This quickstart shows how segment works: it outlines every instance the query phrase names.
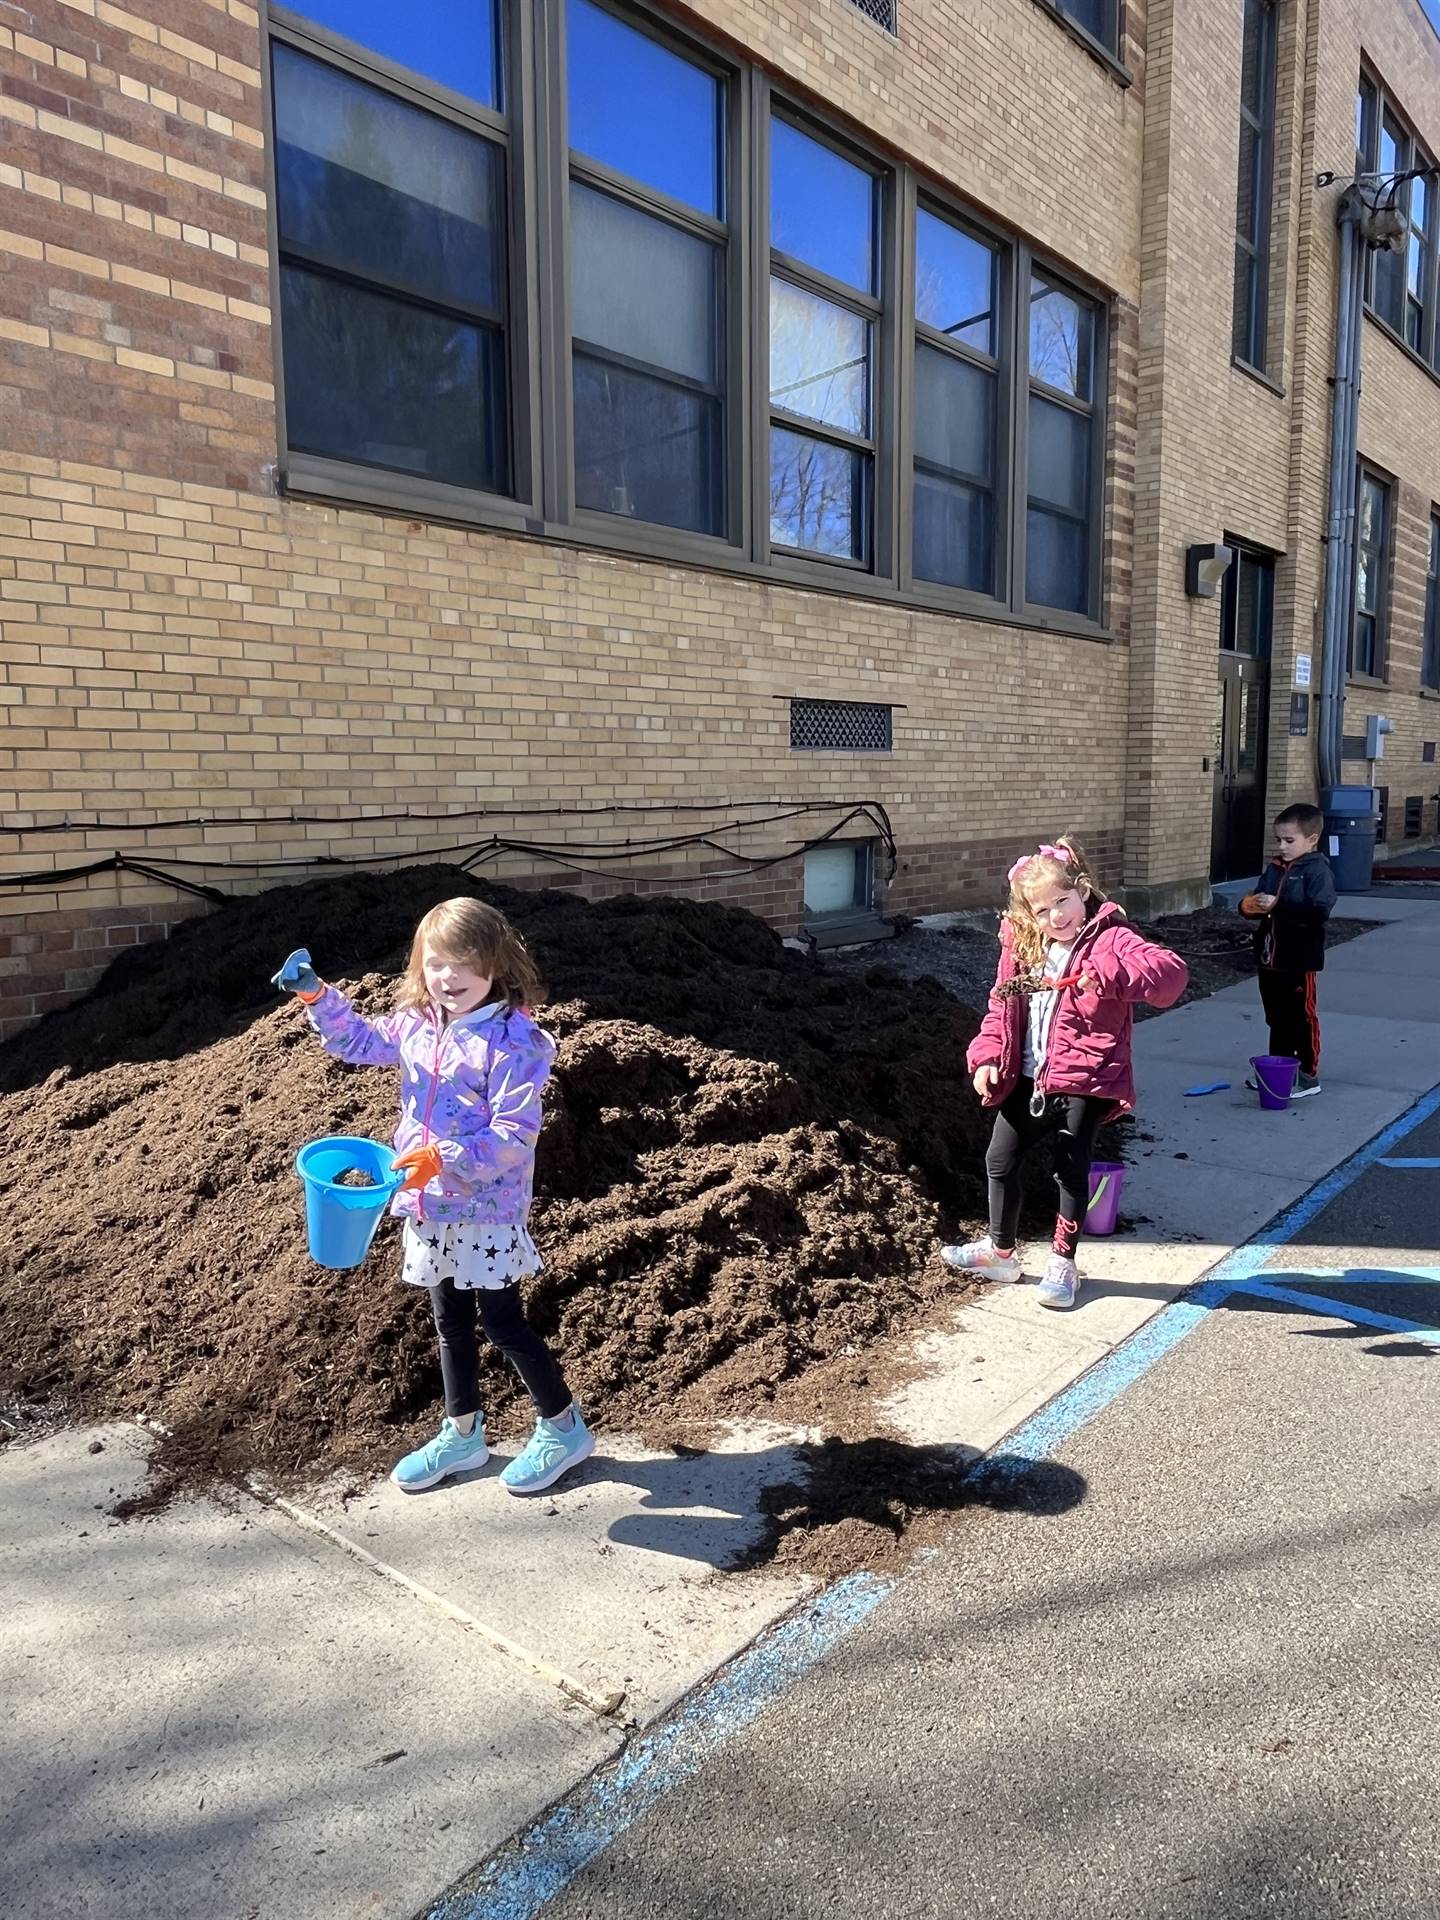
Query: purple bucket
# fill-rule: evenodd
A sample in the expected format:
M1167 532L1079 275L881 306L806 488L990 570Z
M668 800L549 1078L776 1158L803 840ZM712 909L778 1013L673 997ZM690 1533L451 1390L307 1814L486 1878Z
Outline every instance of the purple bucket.
M1288 1108L1298 1068L1298 1061L1292 1056L1253 1056L1250 1063L1254 1069L1260 1107L1268 1111L1282 1111Z
M1120 1202L1127 1169L1122 1163L1093 1162L1090 1175L1090 1195L1084 1231L1093 1236L1107 1236L1113 1234L1118 1223Z

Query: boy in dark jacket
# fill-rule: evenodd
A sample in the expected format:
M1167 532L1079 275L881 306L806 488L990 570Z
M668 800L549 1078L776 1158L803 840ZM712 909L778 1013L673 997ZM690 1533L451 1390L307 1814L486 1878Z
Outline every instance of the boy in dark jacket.
M1317 850L1324 823L1320 809L1304 803L1289 806L1276 815L1277 857L1266 866L1254 891L1241 902L1241 913L1256 920L1255 941L1261 999L1269 1027L1270 1054L1297 1058L1299 1068L1292 1099L1319 1094L1320 1029L1316 1007L1316 975L1324 966L1325 926L1336 901L1336 887L1330 864Z

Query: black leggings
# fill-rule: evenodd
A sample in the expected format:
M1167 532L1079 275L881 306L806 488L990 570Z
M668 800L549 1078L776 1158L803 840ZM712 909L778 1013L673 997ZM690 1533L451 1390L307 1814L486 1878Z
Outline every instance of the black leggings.
M454 1419L479 1411L477 1319L480 1330L513 1366L543 1418L555 1418L571 1405L571 1394L559 1367L546 1344L525 1320L518 1282L499 1288L458 1288L448 1278L429 1290L438 1335L446 1412Z
M1050 1096L1040 1117L1029 1112L1033 1081L1023 1077L997 1113L986 1161L989 1190L989 1224L992 1244L1003 1250L1013 1249L1018 1235L1023 1193L1022 1160L1044 1136L1055 1134L1054 1161L1059 1204L1054 1242L1054 1251L1072 1259L1089 1203L1089 1177L1097 1131L1112 1102L1083 1096Z

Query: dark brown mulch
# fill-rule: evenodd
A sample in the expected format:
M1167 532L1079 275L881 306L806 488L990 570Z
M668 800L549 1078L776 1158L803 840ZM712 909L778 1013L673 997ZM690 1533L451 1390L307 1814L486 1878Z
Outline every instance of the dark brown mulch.
M276 997L267 977L296 944L372 1013L386 1005L415 921L432 903L459 892L483 893L523 928L553 988L545 1019L561 1042L539 1153L534 1231L548 1263L527 1297L589 1411L611 1428L702 1432L719 1417L803 1411L807 1376L915 1321L948 1281L933 1256L937 1240L979 1214L983 1117L963 1067L975 1017L936 985L837 977L786 948L763 923L739 910L672 900L602 902L482 886L453 868L419 867L391 876L356 876L243 898L116 963L94 994L0 1049L0 1173L11 1205L0 1291L0 1400L64 1404L75 1417L145 1414L169 1429L158 1490L261 1469L285 1479L385 1466L432 1423L440 1385L427 1301L396 1283L397 1231L388 1223L362 1269L330 1273L308 1260L293 1155L306 1138L346 1130L386 1138L395 1124L395 1076L329 1062L297 1006ZM484 1386L491 1427L514 1430L527 1417L511 1375L487 1362Z

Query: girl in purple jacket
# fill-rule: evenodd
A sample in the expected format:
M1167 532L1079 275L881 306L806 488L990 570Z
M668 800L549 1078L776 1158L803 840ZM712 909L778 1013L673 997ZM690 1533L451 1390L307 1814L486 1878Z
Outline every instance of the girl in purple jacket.
M394 1167L407 1175L392 1205L404 1221L403 1280L428 1290L438 1334L446 1413L438 1435L397 1463L390 1478L404 1491L421 1491L452 1475L482 1467L488 1457L478 1386L478 1327L512 1364L537 1407L535 1434L499 1477L512 1494L538 1493L593 1452L594 1442L552 1353L524 1318L519 1283L542 1269L527 1228L543 1090L555 1055L555 1043L526 1010L544 998L538 974L519 934L497 910L474 898L445 901L424 916L415 933L395 1012L372 1022L363 1018L339 990L320 981L304 948L289 956L274 982L304 1000L326 1051L350 1065L400 1067L401 1103Z
M1017 861L1009 871L1010 901L1001 925L1001 956L985 1019L966 1057L976 1090L987 1107L998 1108L987 1158L990 1233L982 1240L940 1250L949 1265L994 1281L1015 1282L1024 1276L1016 1247L1021 1208L1023 1159L1042 1138L1053 1134L1059 1205L1052 1250L1038 1289L1041 1303L1058 1309L1073 1305L1078 1287L1076 1247L1089 1202L1089 1174L1099 1125L1133 1107L1134 1090L1131 1060L1132 1007L1137 1001L1168 1008L1182 995L1189 975L1177 955L1140 937L1126 922L1122 909L1105 899L1078 844L1064 837Z

